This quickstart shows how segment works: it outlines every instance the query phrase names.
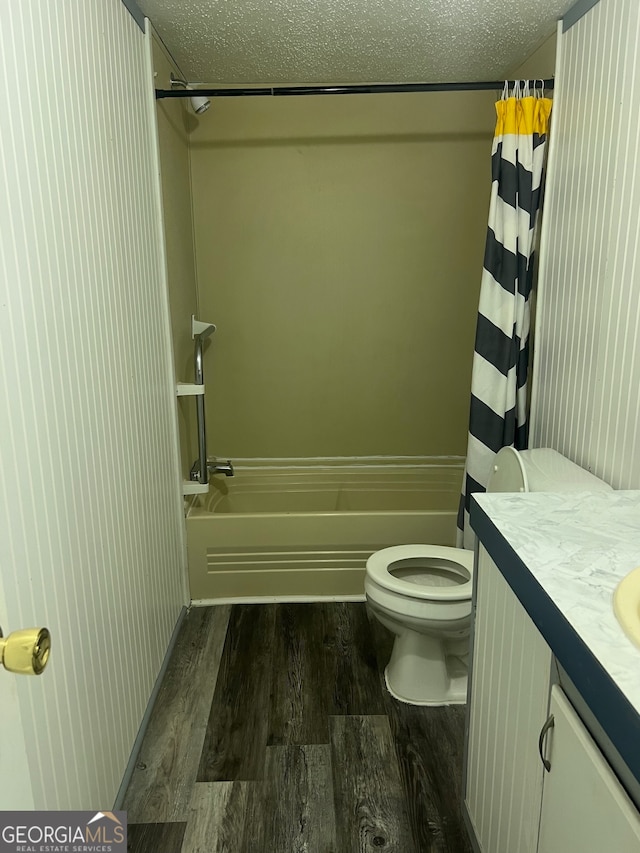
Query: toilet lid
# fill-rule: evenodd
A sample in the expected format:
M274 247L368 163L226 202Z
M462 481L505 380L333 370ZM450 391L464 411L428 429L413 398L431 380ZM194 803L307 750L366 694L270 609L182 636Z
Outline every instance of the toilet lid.
M427 545L403 545L383 549L371 555L367 562L366 574L382 588L407 596L421 599L454 601L470 599L472 595L472 584L474 555L472 551L450 547ZM459 577L463 582L457 583Z
M513 447L508 446L500 449L495 457L492 470L490 474L487 486L487 492L530 492L528 478L522 454Z

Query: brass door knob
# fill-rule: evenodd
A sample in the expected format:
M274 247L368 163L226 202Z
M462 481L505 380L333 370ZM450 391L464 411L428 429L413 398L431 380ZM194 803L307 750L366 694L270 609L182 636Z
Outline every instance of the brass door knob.
M51 637L47 628L30 628L12 632L5 639L0 628L0 663L10 672L25 675L39 675L44 671L49 659L51 644Z

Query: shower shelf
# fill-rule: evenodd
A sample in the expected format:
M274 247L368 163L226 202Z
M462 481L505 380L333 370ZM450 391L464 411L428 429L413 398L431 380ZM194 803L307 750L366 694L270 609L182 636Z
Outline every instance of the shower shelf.
M176 396L191 396L204 395L205 391L205 387L204 384L187 383L176 383Z
M182 489L183 496L195 495L196 494L207 494L209 490L208 484L201 484L197 481L183 480Z

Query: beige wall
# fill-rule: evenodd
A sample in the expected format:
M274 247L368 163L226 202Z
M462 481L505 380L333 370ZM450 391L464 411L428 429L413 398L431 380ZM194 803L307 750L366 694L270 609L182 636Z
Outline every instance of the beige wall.
M187 110L187 101L166 99L156 102L161 166L161 175L168 282L176 381L193 382L193 342L191 338L191 315L197 313L196 278L194 254L188 131L196 119ZM178 398L181 461L183 477L187 479L189 470L197 455L197 449L194 401L193 397ZM159 41L153 38L153 59L157 88L170 88L170 74L181 76L178 68L172 63Z
M236 456L289 456L465 454L471 361L490 185L490 147L494 123L493 92L299 98L249 98L217 100L191 134L194 218L201 317L219 325L207 358L207 406L209 453Z
M555 72L555 63L557 36L555 30L530 56L519 65L518 64L508 76L520 79L535 78L541 78L546 79L554 76Z

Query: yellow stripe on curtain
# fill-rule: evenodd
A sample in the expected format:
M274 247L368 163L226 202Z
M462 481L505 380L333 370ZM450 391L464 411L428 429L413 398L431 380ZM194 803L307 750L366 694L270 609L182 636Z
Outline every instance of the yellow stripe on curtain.
M530 97L520 98L512 97L496 102L497 121L495 135L500 136L507 134L523 135L544 134L548 133L549 118L553 102L550 98Z

